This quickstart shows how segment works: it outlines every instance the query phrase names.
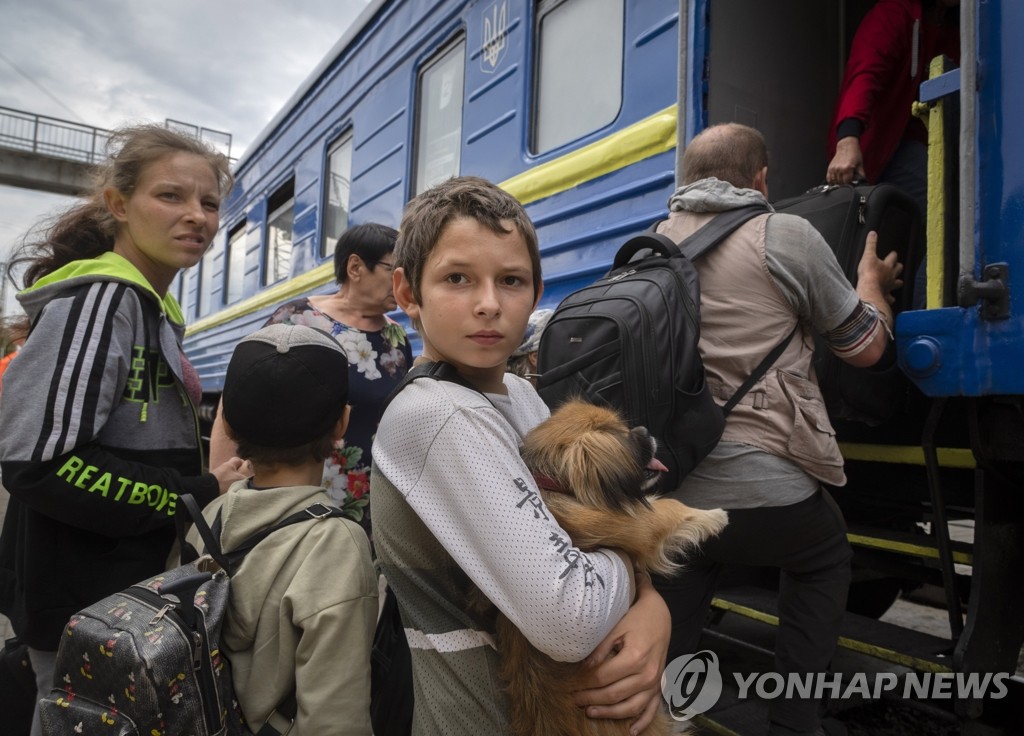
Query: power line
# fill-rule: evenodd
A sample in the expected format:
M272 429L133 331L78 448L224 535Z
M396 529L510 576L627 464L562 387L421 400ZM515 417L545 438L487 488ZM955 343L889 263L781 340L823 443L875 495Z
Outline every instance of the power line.
M70 113L79 123L87 124L78 114L57 97L48 90L40 83L34 79L21 69L10 59L0 52L0 58L7 62L14 70L26 80L35 86L57 104Z

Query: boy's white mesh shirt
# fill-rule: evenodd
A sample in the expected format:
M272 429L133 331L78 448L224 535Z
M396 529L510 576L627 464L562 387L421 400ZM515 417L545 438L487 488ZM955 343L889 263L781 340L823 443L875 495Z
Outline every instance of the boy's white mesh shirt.
M454 383L422 378L408 385L390 405L379 426L373 450L375 466L398 491L453 560L475 584L539 649L558 661L577 661L586 657L622 617L630 605L629 574L619 556L605 551L582 553L572 543L541 501L536 483L518 453L523 436L550 414L528 381L507 373L504 380L509 395L484 395ZM446 632L442 641L412 641L423 632L409 631L411 644L419 648L457 649L479 645L483 631Z

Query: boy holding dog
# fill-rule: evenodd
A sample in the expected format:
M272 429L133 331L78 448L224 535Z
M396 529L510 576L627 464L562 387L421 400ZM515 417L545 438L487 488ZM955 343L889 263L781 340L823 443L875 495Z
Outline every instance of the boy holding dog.
M548 416L548 410L527 381L505 372L507 359L518 346L542 291L539 250L533 226L519 202L495 186L474 176L451 179L412 199L405 211L395 252L394 293L400 307L409 315L423 339L423 359L451 364L465 384L431 380L412 381L395 397L381 419L374 447L375 534L380 567L397 596L412 651L415 688L414 734L511 734L494 643L494 619L479 604L481 592L525 634L532 644L557 661L592 661L591 687L576 694L576 702L592 718L632 719L634 734L649 725L659 707L661 674L671 626L666 606L647 580L634 579L629 561L611 549L585 553L575 547L545 507L536 484L518 452L524 435Z

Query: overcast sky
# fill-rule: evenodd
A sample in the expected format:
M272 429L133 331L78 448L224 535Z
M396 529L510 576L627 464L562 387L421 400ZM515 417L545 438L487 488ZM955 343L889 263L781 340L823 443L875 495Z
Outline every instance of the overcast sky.
M0 0L0 106L109 129L125 123L173 119L232 134L232 156L237 158L303 82L367 4L364 0L176 0L166 4L141 0ZM68 205L68 198L0 186L0 261L35 221Z

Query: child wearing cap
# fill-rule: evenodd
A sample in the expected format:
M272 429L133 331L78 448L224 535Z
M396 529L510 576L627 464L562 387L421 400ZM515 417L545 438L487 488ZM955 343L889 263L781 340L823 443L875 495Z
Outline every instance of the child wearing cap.
M370 734L370 654L377 613L377 585L366 534L356 522L337 517L290 525L272 534L251 551L233 577L222 642L231 663L236 695L247 723L257 731L279 704L294 691L298 707L292 734ZM321 484L324 458L343 435L348 421L347 355L331 335L309 327L277 324L262 328L239 343L228 366L223 393L223 410L227 433L238 443L238 456L252 463L253 477L236 483L203 511L208 523L221 517L221 546L227 553L251 535L313 505L332 503ZM193 529L188 540L202 552L202 543Z
M667 607L647 580L634 582L630 565L613 550L580 551L547 511L536 484L518 452L523 436L549 414L529 382L505 371L508 358L519 345L542 292L538 243L532 223L517 200L482 178L463 177L448 180L411 200L404 214L395 251L394 295L419 332L425 360L449 362L468 385L427 379L410 382L392 401L380 421L373 450L374 533L379 566L397 597L412 653L415 696L413 733L450 735L511 734L510 716L499 673L493 617L476 605L479 590L519 628L537 648L558 661L591 660L592 687L577 694L576 701L591 717L630 719L637 733L649 724L660 704L660 679L671 628Z
M530 316L523 339L520 344L512 353L508 361L507 370L530 381L531 385L536 386L539 344L544 328L553 313L553 309L537 309Z

